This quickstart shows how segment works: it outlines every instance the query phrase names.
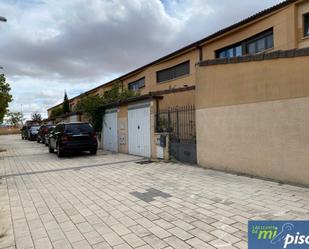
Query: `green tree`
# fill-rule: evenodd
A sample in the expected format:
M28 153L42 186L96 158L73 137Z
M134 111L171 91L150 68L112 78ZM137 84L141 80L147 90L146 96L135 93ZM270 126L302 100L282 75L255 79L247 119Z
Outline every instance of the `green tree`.
M40 113L36 112L32 113L31 117L33 122L38 122L38 123L42 121L42 117Z
M59 107L51 111L50 118L56 118L64 114L63 112L63 108L61 107Z
M122 90L120 82L116 82L112 87L110 91L105 92L103 96L93 95L84 96L76 105L74 109L75 111L80 112L87 116L96 131L101 131L102 127L102 117L104 112L103 105L117 101L125 100L125 99L139 95L136 92L128 90Z
M23 124L23 122L24 118L22 113L20 112L8 112L6 116L7 118L7 123L14 126L18 126Z
M103 113L103 109L101 108L104 103L104 97L99 96L97 95L93 95L95 96L90 95L90 96L83 97L76 105L74 108L74 110L82 113L88 117L90 122L91 123L96 131L100 131L101 129L102 117Z
M64 95L63 108L63 112L64 114L69 113L70 113L70 106L68 97L66 91Z
M8 105L13 99L11 94L10 93L11 88L10 87L8 83L6 81L4 74L0 74L0 122L2 122L6 113L8 112Z

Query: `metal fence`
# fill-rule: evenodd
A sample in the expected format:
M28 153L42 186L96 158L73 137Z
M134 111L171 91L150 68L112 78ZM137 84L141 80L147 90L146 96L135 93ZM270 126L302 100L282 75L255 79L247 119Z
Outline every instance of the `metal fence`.
M176 107L169 108L165 110L159 110L156 116L156 132L169 132L172 137L180 139L186 139L191 140L191 139L195 140L196 136L195 110L194 105L190 106Z
M195 106L184 106L182 107L176 107L170 108L166 110L160 110L156 115L156 132L168 132L170 136L169 137L169 148L170 158L185 163L196 164L197 160L196 149L196 134L195 111Z

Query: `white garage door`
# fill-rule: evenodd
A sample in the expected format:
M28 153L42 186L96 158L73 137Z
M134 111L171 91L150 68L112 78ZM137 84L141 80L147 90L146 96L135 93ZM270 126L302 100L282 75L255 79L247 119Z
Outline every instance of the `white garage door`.
M129 153L135 155L147 157L151 157L151 143L150 120L150 107L149 103L145 103L137 105L130 105L128 109L128 137Z
M118 136L117 117L117 109L109 109L108 111L107 109L103 118L103 149L106 150L117 152L118 150Z

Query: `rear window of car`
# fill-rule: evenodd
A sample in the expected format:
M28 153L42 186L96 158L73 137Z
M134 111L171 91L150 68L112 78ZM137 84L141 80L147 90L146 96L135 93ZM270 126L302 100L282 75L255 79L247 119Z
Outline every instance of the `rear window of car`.
M80 134L81 133L91 133L93 132L93 128L88 124L68 124L70 125L66 125L65 130L66 133Z

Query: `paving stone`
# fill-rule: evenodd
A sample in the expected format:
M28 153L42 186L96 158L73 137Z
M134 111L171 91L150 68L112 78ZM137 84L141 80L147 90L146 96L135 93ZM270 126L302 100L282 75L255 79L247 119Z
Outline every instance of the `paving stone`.
M176 226L186 231L188 231L195 228L195 227L184 221L180 220L176 220L176 221L171 222Z
M173 223L167 222L167 221L163 219L159 219L159 220L154 221L154 223L164 229L166 229L166 230L171 228L175 226Z
M143 237L143 240L153 248L155 249L159 249L167 247L168 245L167 243L153 235L150 235Z
M199 249L214 249L214 247L197 238L192 238L186 241L186 243L190 245L194 248Z
M126 244L122 244L114 247L114 249L131 249L133 248L129 245L125 243Z
M90 245L98 244L99 243L104 241L103 237L97 232L95 231L90 231L92 232L83 233L83 236L86 238Z
M150 227L148 230L159 238L162 239L166 238L167 237L171 236L170 232L167 231L158 226L152 226L154 227Z
M212 231L211 234L222 240L223 240L231 244L233 244L240 241L240 239L228 233L221 230L214 230L216 231Z
M213 240L215 240L215 236L211 235L210 233L205 231L198 228L194 229L188 232L190 233L196 237L200 239L205 242L209 242Z
M170 236L172 237L169 237L163 240L172 247L176 249L184 249L193 248L186 243L180 239L175 236Z
M49 239L47 238L42 238L34 241L35 247L36 248L41 248L48 249L53 248L51 243Z
M103 235L104 239L107 241L110 246L116 246L124 243L123 239L120 238L122 237L119 237L116 233L112 232L111 233Z
M69 241L65 240L59 240L54 242L53 241L53 245L54 249L72 249L73 247L71 245Z
M120 224L117 224L110 227L117 233L117 234L121 236L124 235L131 233L131 231L123 225L119 223Z
M80 223L76 225L78 229L81 233L85 233L93 231L95 229L87 222L82 222L84 223Z
M218 248L232 249L236 249L236 247L235 247L229 243L226 242L219 239L217 239L210 242L210 243L213 247Z
M84 240L84 238L80 232L76 229L77 230L74 230L66 232L65 233L66 236L71 243L77 242L83 240Z
M106 242L102 242L97 244L96 244L91 247L94 249L112 249L112 247L110 247L110 245Z
M150 231L140 225L134 225L136 226L132 226L131 225L130 230L138 236L141 237L141 238L149 235L152 234Z
M73 248L76 249L92 249L92 248L86 240L81 240L83 241L76 242L72 244Z
M187 240L193 237L193 235L178 227L173 227L175 228L172 228L168 230L169 232L177 237L182 240Z
M132 233L130 234L128 234L121 237L131 246L131 247L136 248L145 244L145 242L136 235Z
M43 228L38 228L40 229L31 230L31 235L34 240L37 240L43 238L48 237L47 234L46 230Z

